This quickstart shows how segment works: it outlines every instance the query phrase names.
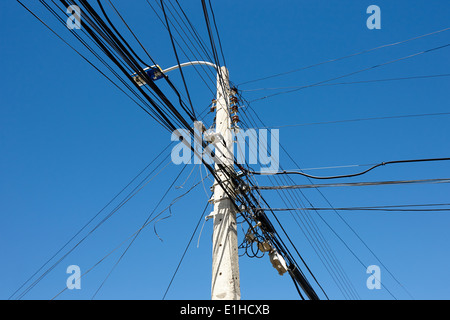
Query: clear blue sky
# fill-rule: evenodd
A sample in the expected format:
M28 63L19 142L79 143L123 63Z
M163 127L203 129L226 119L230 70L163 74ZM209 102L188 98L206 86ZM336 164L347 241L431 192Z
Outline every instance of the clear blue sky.
M170 142L170 134L159 125L14 1L6 1L0 13L1 52L0 165L0 256L0 299L6 299L90 219ZM236 84L332 59L447 28L450 2L437 0L425 1L243 1L214 1L214 8L231 81ZM449 157L449 115L280 128L280 142L302 168L376 163L393 160ZM361 118L449 112L449 77L315 87L254 102L252 106L267 127ZM393 212L341 211L341 215L396 278L417 299L450 299L450 266L450 217L447 212ZM159 239L151 223L140 235L97 295L96 299L161 299L208 199L200 185L172 207L172 216L156 224ZM170 163L159 175L66 258L26 295L24 299L51 299L65 288L68 265L79 265L83 274L140 227L180 170L179 166ZM252 89L307 85L450 43L449 31L288 75L240 86L246 99L253 100L277 91ZM386 186L327 188L320 189L334 207L448 203L450 191L448 183ZM212 221L205 223L200 239L198 231L167 295L167 299L210 299ZM288 275L279 276L266 255L261 259L240 258L241 292L243 299L297 299L298 295ZM168 34L145 1L115 1L117 6L154 59L164 68L176 64ZM382 290L367 290L367 271L319 217L313 216L361 299L393 299L386 288L398 299L411 298L385 269L381 268ZM450 72L449 47L344 78L340 82L445 74ZM362 177L342 180L346 182L449 178L450 164L437 162L382 167ZM289 213L279 212L279 218L331 299L345 298ZM66 290L58 299L90 299L124 250L123 246L81 279L81 290ZM319 214L345 242L365 265L381 265L333 211L326 211ZM210 103L212 96L193 69L185 70L195 109L199 113ZM199 170L189 165L176 185L184 187L171 190L159 211L200 179ZM182 6L206 41L206 32L200 1L183 1ZM370 30L366 27L367 7L372 4L381 7L381 30ZM316 190L308 189L303 193L315 207L328 207L327 203ZM53 19L36 1L25 1L43 19L55 26ZM320 176L357 172L360 168L309 171ZM284 207L275 190L263 192L272 207ZM284 169L299 169L282 151L279 159ZM83 48L60 25L56 30L78 48ZM177 72L170 76L180 91L184 88ZM306 178L295 176L295 184L307 184ZM208 127L213 122L210 114L204 119Z

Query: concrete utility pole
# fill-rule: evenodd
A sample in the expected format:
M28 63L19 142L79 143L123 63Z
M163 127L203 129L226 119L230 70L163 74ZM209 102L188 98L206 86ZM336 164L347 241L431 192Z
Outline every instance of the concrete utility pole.
M193 61L171 67L163 70L157 65L145 68L144 70L151 79L155 81L162 78L164 74L181 67L197 65L205 65L214 67L217 71L216 124L216 136L222 136L224 140L217 141L214 144L216 149L215 156L216 160L215 169L216 174L221 184L215 181L213 187L214 195L213 197L214 209L212 214L214 219L213 230L212 273L211 296L212 300L240 300L240 284L238 258L238 250L236 216L233 204L233 199L228 198L227 193L222 189L222 185L227 189L235 190L235 186L233 186L226 173L217 163L221 163L226 170L230 171L234 171L233 140L231 129L232 121L230 114L230 91L228 70L224 67L221 68L210 62L204 61ZM141 86L146 84L144 78L134 73L132 76L136 83Z
M212 300L240 300L240 280L239 275L238 252L236 213L232 204L233 199L230 199L219 184L215 181L213 187L214 194L213 198L214 204L213 219L214 217L213 232L212 275L211 296ZM218 73L217 78L216 121L216 133L220 133L223 137L223 142L215 144L216 150L215 155L220 163L229 170L234 171L233 154L233 142L231 130L230 103L230 96L229 79L228 70L224 67L220 67L222 79ZM235 189L231 182L216 162L215 167L216 174L225 188Z

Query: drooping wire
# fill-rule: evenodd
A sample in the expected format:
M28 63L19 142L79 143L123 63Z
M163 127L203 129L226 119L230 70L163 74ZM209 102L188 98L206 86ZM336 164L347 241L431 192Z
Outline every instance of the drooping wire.
M450 158L426 158L422 159L418 159L398 160L383 162L377 164L363 171L356 173L344 175L330 176L316 176L307 174L301 171L288 171L282 170L284 171L270 173L272 175L285 175L296 174L304 176L309 178L316 179L333 179L346 178L358 176L365 174L369 172L378 167L387 165L396 164L416 163L423 162L449 161ZM245 169L249 174L263 175L267 175L268 173L262 172L248 171Z
M321 234L320 230L315 224L313 220L305 219L304 221L305 229L301 228L294 216L294 219L310 243L312 247L339 288L344 296L351 297L352 295L357 298L358 296L349 280L326 241ZM283 199L283 195L279 195L286 206L286 201L290 202L291 201L300 201L296 196L297 200L290 194L291 200L287 199ZM278 177L274 177L275 181ZM306 197L302 194L305 199ZM323 255L323 258L320 256Z
M434 179L426 179L404 180L382 181L364 182L342 183L318 184L306 184L304 185L290 184L275 186L256 186L252 188L262 190L272 190L303 189L317 188L330 187L349 187L372 186L388 185L407 184L431 184L446 183L450 183L450 178L436 178Z

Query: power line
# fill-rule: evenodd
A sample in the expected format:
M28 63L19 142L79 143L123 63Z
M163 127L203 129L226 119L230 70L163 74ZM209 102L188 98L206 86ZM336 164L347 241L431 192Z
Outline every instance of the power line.
M171 42L178 66L178 67L185 89L192 111L192 113L195 120L195 113L186 82L182 69L180 66L180 62L176 48L168 20L164 6L164 1L160 0L160 2L164 17L166 22L167 28Z
M411 296L411 295L392 273L385 265L377 255L369 247L366 243L356 231L355 229L351 227L345 219L340 215L338 211L334 209L333 205L331 203L320 190L321 189L315 188L333 210L340 219L344 223L369 251L376 259L388 272L397 283ZM367 267L362 261L343 239L316 210L317 215L344 245L362 266L366 269ZM258 115L253 109L249 103L241 96L241 98L245 101L249 108L249 110L252 110L255 115L261 123L265 126L265 125L262 121ZM299 167L297 163L287 151L281 143L280 145L281 147L295 165ZM385 287L387 292L395 299L395 297L389 289L383 284L381 286ZM307 177L311 184L314 184L311 179ZM292 182L293 183L292 177L287 176Z
M220 36L216 22L214 11L211 2L211 0L208 0L209 5L213 22L213 23L216 33L219 46L223 62L223 64L226 68L226 62L223 50L221 41Z
M103 76L128 97L135 103L145 112L149 115L156 121L160 124L163 125L162 121L155 115L145 107L143 105L147 104L125 81L125 80L116 73L108 63L99 56L77 33L72 30L70 30L72 34L81 42L85 45L87 49L107 67L137 98L139 100L141 100L142 104L138 102L133 98L122 88L109 77L101 70L91 61L72 46L64 39L53 29L40 18L19 0L17 0L19 4L31 14L62 41L74 51L94 68ZM47 4L41 1L42 4L57 17L61 23L65 25L66 22L64 20L57 16L56 12L50 8Z
M171 162L169 162L151 178L152 179L147 180L150 175L156 170L156 168L142 181L140 185L136 186L129 194L126 198L121 201L111 212L98 223L80 240L67 252L57 261L50 267L38 278L32 283L19 295L18 299L22 298L31 290L49 273L71 253L93 233L110 218L114 214L129 201L138 193L152 180L164 170ZM168 158L166 157L163 161ZM146 179L147 181L143 183ZM47 262L44 266L48 263Z
M163 296L162 300L164 300L169 290L178 271L183 261L188 249L190 246L194 236L199 226L201 221L202 221L206 211L209 205L208 201L205 207L205 208L200 216L200 217L194 230L183 253L177 266L174 272Z
M316 227L314 221L311 221L311 223L305 222L305 230L303 230L296 219L296 222L312 246L314 250L320 259L331 276L345 296L347 294L343 291L346 291L339 282L339 277L348 284L348 288L353 286L349 283L344 271L335 257L328 244L321 234L320 230ZM287 198L286 201L281 193L280 196L284 202L287 201L291 202ZM259 198L263 199L262 195L259 192ZM242 110L246 115L245 109ZM251 178L251 175L247 177ZM330 266L331 263L334 266ZM300 216L301 218L305 216Z
M294 185L274 186L259 186L253 187L254 189L265 190L271 190L284 189L282 190L291 189L305 189L312 188L335 187L346 187L351 186L349 187L357 186L355 187L366 186L388 185L403 184L422 184L430 183L434 184L437 183L449 183L450 179L421 179L419 180L407 180L387 181L365 182L345 183L323 184Z
M74 1L61 0L62 8L58 6L53 2L64 15L64 9L71 4L79 4L83 10L82 28L85 35L92 41L117 69L110 69L122 82L131 91L145 103L147 111L157 118L167 130L172 131L176 129L176 125L180 125L193 134L193 130L186 119L161 90L143 70L143 62L111 23L107 24L86 0ZM309 298L317 298L313 288L300 269L279 235L275 231L268 236L275 244L278 250L287 258L293 278L298 282ZM203 1L204 12L214 56L214 59L218 65L219 59L213 37L205 2ZM224 186L223 182L215 173L214 169L204 161L205 165L214 176L217 182L225 191L226 195L230 198L236 191ZM143 77L147 85L141 88L132 78L131 74L137 74ZM222 168L227 178L239 182L240 178L228 170ZM78 40L100 58L105 61L100 55L91 48L83 38L77 36ZM60 16L45 2L40 2L63 23L64 19ZM180 106L192 120L192 113L186 109L184 103L180 102ZM223 77L218 69L220 85L224 86ZM304 264L319 286L320 285L303 259ZM270 223L265 217L266 226ZM250 221L244 216L250 226ZM247 202L254 200L247 198ZM233 206L238 209L234 201ZM297 254L301 257L294 245ZM266 216L262 213L261 218Z
M186 163L177 176L173 181L159 201L153 210L147 218L143 224L141 228L134 236L134 237L130 243L119 258L110 271L106 277L92 297L93 300L97 294L109 277L114 270L123 258L139 235L144 226L148 223L155 212L159 206L173 187L187 166ZM185 196L190 192L204 180L197 183L185 192L179 196L172 200L167 208L171 213L171 207L181 198ZM162 212L152 219L153 220L162 214ZM154 223L156 224L159 220ZM158 238L160 237L156 234Z
M79 235L89 225L116 199L140 176L150 167L156 159L157 159L169 148L170 144L162 150L153 160L149 163L124 187L99 211L86 223L84 224L82 228L73 235L68 241L39 268L13 293L11 295L8 299L10 299L28 283L35 276L51 261ZM143 184L141 182L139 185Z
M92 301L110 276L111 274L117 266L128 251L128 250L134 242L140 233L142 229L142 227L134 236L132 240L125 250L116 262L109 272L106 277L97 289L91 299ZM155 207L145 221L143 225L147 225L146 224L151 218L158 207L164 199L170 190L184 171L187 165L185 165L182 169L169 187L159 201Z
M450 208L418 208L416 207L435 206L449 206L450 204L423 204L421 205L409 205L387 206L374 206L352 207L339 207L334 208L336 210L343 211L373 211L396 212L443 212L450 211ZM315 210L324 211L329 211L333 210L333 208L305 207L299 208L272 208L273 211L296 211L300 210L307 211L317 211ZM261 208L262 210L267 209L265 208Z
M358 70L342 75L325 80L320 81L312 84L306 85L293 89L272 94L261 97L250 101L253 102L263 100L272 97L284 94L296 92L300 90L321 85L324 83L336 80L347 77L380 67L384 66L407 59L412 58L424 54L438 50L443 49L450 46L450 43L443 45L411 54L403 57L388 61Z
M180 5L178 6L183 13L184 19L183 18L170 0L169 3L172 7L173 11L168 7L166 8L168 13L172 15L173 19L179 28L169 19L166 19L171 23L173 28L195 60L211 60L210 55L205 48L203 41L198 35L195 29L190 22ZM207 77L210 82L209 84L197 69L198 65L193 65L195 70L213 96L215 95L210 84L215 88L216 85L215 80L215 75L211 69L204 66L205 65L200 65L201 69ZM166 24L155 9L148 0L146 0L147 3L152 9L165 28L168 28ZM174 37L174 41L178 46L184 55L187 61L191 61L191 59L178 41ZM185 27L194 39L193 41L186 32ZM187 20L191 28L189 28L183 20ZM184 24L185 28L180 24L179 19ZM173 10L178 16L178 20L175 16ZM158 6L162 9L160 4L157 2ZM201 54L202 50L206 57ZM180 33L179 29L180 29L184 36ZM198 55L198 57L194 52L195 50Z
M330 83L326 83L314 86L317 87L325 86L348 85L352 84L375 83L379 82L398 81L405 80L422 79L435 78L446 77L450 76L450 74L438 74L434 75L426 75L418 76L402 77L382 79L368 80L364 80L348 82ZM240 90L243 92L250 92L270 90L293 89L299 89L304 87L302 86L287 86L283 87L278 87L260 88L254 89Z
M398 160L392 161L382 162L373 166L366 170L357 173L344 175L332 176L316 176L310 175L300 171L286 171L286 170L279 172L273 172L269 173L265 172L258 172L252 171L242 168L246 172L251 174L262 175L285 175L296 174L305 176L309 178L316 179L329 179L346 178L358 176L365 174L372 170L381 166L389 165L394 164L399 164L412 163L425 162L448 161L450 160L450 158L429 158L425 159L420 159Z
M380 49L401 44L439 33L450 30L450 27L443 29L411 38L401 41L383 45L348 55L333 59L328 60L318 63L307 66L276 74L257 79L244 82L239 84L238 86L268 79L281 76L292 73L318 66L328 63L337 61L345 59L359 55L367 53Z
M293 217L296 223L310 244L327 271L335 282L339 289L345 297L359 297L334 253L313 219L306 215L299 215L297 220L294 215ZM294 202L294 203L302 200L295 194L292 195L288 193L287 195L279 193L281 199L286 206ZM244 114L248 115L243 108ZM301 226L298 219L304 227ZM278 177L274 177L275 181ZM301 195L306 199L305 195ZM267 147L265 151L267 153Z
M364 121L379 120L395 119L408 118L421 117L438 116L445 116L450 115L450 112L439 112L441 113L436 113L414 114L405 115L391 116L375 117L361 118L341 120L328 121L318 122L303 123L297 124L285 125L265 127L258 127L258 129L271 129L282 128L302 126L318 125L327 124L333 124Z
M116 247L102 258L84 273L79 277L82 278L96 267L115 251L116 251L128 241L132 238L136 238L139 233L151 223L158 217L166 211L169 210L173 203L171 203L171 204L161 211L155 216L153 218L149 217L145 223L136 231L128 237ZM52 298L53 301L56 298L66 290L68 289L67 285L65 288ZM176 199L180 198L181 197L177 197Z

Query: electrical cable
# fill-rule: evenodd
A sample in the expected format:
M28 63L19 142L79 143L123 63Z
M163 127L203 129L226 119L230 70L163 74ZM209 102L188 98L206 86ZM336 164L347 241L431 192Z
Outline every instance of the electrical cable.
M151 116L154 120L161 124L161 120L156 117L150 112L141 104L134 99L129 94L102 71L90 61L87 57L82 54L72 46L47 24L41 19L33 12L21 2L22 1L17 0L20 5L24 8L62 41L80 56L87 62L103 76L127 96L135 103L145 112ZM115 73L114 73L110 66L100 57L86 44L85 44L88 49L106 66L119 78L126 87L128 85ZM76 33L71 30L72 34L76 37L80 37ZM60 20L61 23L65 24L67 22ZM53 11L56 17L58 15ZM79 38L80 41L83 42L83 40ZM146 103L142 100L143 104ZM46 4L41 1L41 3Z
M445 212L450 211L450 208L428 208L424 209L410 208L404 208L401 206L377 206L369 207L366 206L362 207L335 207L334 210L345 211L373 211L396 212ZM301 210L310 211L314 211L318 210L323 211L329 211L334 209L332 208L306 207L303 207L301 208L270 208L274 211L296 211ZM268 210L268 208L259 208L263 210ZM415 205L418 206L427 206L425 205Z
M138 234L159 216L170 208L170 206L168 206L156 215L156 216L149 220L142 226L136 231L128 237L123 241L116 247L102 258L84 273L80 276L80 280L84 276L91 271L102 262L109 256L114 252L116 251L128 241L132 238L137 236L136 235ZM52 298L53 301L55 299L66 290L68 289L67 285L65 288Z
M276 74L257 79L244 82L239 84L238 86L268 79L281 76L292 73L318 66L328 63L337 61L345 59L370 52L384 48L401 44L405 43L422 38L450 30L450 26L446 28L442 29L432 32L411 38L405 40L392 43L383 45L355 53L337 58L332 59L328 60L318 63L307 66Z
M365 246L378 261L385 267L388 272L405 291L407 291L389 270L381 261L356 232L345 220L339 213L337 210L333 210L338 216L347 226L358 238ZM316 210L317 215L337 237L352 254L361 265L366 268L366 267L362 261L349 246L324 219ZM261 123L265 126L264 124L257 114L246 100L241 96L241 99L246 102L246 103L249 108L255 115ZM287 151L281 143L280 145L283 150L294 163L298 166L294 159L292 157ZM329 204L332 209L333 207L330 202L320 190L316 189L325 200ZM395 297L387 287L386 289L389 293L394 299ZM311 180L307 179L313 184ZM408 293L410 296L409 292Z
M418 117L439 116L445 116L450 115L450 112L441 112L439 113L412 114L406 115L391 116L375 117L361 118L341 120L327 121L296 124L266 127L258 127L258 129L271 129L282 128L302 126L319 125L326 124L333 124L364 121L379 120L393 119L410 118ZM305 170L307 169L302 169Z
M332 187L361 186L391 185L402 184L418 184L429 183L433 184L438 183L449 183L450 179L446 178L444 179L426 179L408 180L386 181L366 182L346 183L324 184L317 184L311 185L313 184L301 185L291 185L269 186L259 186L254 187L252 188L262 190L291 189L304 189L315 188Z
M375 83L393 81L409 80L418 79L425 79L436 78L449 77L450 74L435 74L437 75L432 75L414 76L406 77L390 78L384 79L364 80L348 82L328 83L321 84L313 87L344 85L358 84ZM295 89L301 88L304 86L286 86L284 87L278 87L260 88L256 89L240 90L243 92L268 91L269 90Z
M134 86L137 93L150 104L153 114L158 116L167 130L172 130L176 128L174 124L178 123L193 133L192 129L186 120L170 101L163 93L153 82L146 73L142 75L148 87L142 88L136 84L130 75L130 70L137 74L141 75L142 69L136 54L127 49L127 47L120 39L85 0L80 0L79 3L84 8L83 13L82 28L112 63L118 68L125 78ZM278 249L286 258L291 268L294 277L302 287L309 298L317 299L317 297L309 282L298 267L293 257L278 234L274 232L270 235L264 231ZM224 185L224 181L218 177L214 170L211 166L204 162L208 170L215 176L216 180L230 198L236 198L242 201L256 201L252 198L244 197L238 195L228 187ZM205 1L202 1L207 25L215 61L217 66L219 61L217 52L212 34ZM227 179L238 180L235 174L229 169L218 164L219 168L224 174ZM223 76L220 69L218 71L218 80L223 91L226 92ZM264 213L259 216L265 220L265 227L270 227L273 232L274 230ZM63 0L59 0L66 8L70 2ZM158 98L155 101L146 91ZM251 224L247 217L243 216L247 223ZM308 270L316 282L317 281L311 271L312 270ZM233 206L238 209L236 203L232 201ZM291 243L297 253L301 257L294 245ZM69 1L73 4L79 4L74 1ZM180 105L184 110L184 104ZM189 116L189 111L185 111Z
M216 22L215 16L211 2L211 0L208 0L209 6L211 13L212 18L214 27L216 32L218 42L224 66L226 67L226 62L222 46L218 29Z
M429 158L425 159L420 159L398 160L392 161L382 162L373 166L366 170L357 173L344 175L332 176L316 176L310 175L300 171L292 171L270 172L272 173L250 171L246 169L242 169L248 173L258 175L273 175L288 174L286 175L295 174L302 175L314 179L331 179L346 178L358 176L365 174L369 172L378 167L393 164L414 163L421 162L442 161L446 161L450 160L450 158Z
M149 174L147 176L140 185L136 186L134 190L130 192L128 196L124 199L105 217L99 222L80 240L67 252L58 260L42 274L19 295L17 299L21 299L32 289L50 272L60 263L72 252L82 243L114 214L130 200L138 193L142 190L145 185L146 185L164 169L172 162L170 162L158 172L149 181L148 178L158 167L156 168ZM145 184L142 183L146 180ZM166 157L163 161L168 158ZM162 164L161 162L158 166Z
M186 34L178 22L178 20L174 19L177 24L181 28L187 39L190 43L188 44L185 39L181 34L173 23L168 19L174 29L194 58L196 60L211 60L208 58L206 59L202 57L194 43L190 39ZM211 68L207 68L203 65L200 65L201 69L203 70L207 77L214 87L216 86L215 81L211 77L212 72ZM214 97L215 94L208 83L198 70L197 65L193 65L195 70L210 92ZM164 27L167 29L167 25L155 9L148 0L146 0L147 4L149 5ZM178 41L174 37L174 41L178 46L188 61L192 61L191 60L186 52L182 47ZM198 58L191 48L195 49L199 55L201 59ZM174 16L172 12L168 9L169 12ZM213 73L212 77L215 78L215 76ZM157 3L160 8L162 7Z
M180 62L176 48L168 20L164 6L164 1L160 0L161 6L166 23L168 32L169 32L169 36L171 40L173 51L175 55L178 66L178 67L185 89L192 111L193 118L190 120L195 120L196 116L195 117L195 112L190 96L189 91L187 87L186 81L181 67L180 66Z
M152 165L155 160L157 159L169 148L170 144L162 150L159 154L138 173L135 177L116 194L107 204L92 217L89 221L84 224L82 228L78 231L54 254L39 268L13 293L9 296L8 301L19 291L47 265L51 261L65 248L89 225L115 200L125 191L128 187Z
M134 236L131 242L130 243L116 262L106 277L97 289L91 299L92 300L94 299L112 273L123 258L139 235L143 227L141 227L141 229ZM151 218L159 206L173 187L178 179L179 179L181 175L188 165L186 163L168 188L154 208L143 224L143 226L145 226ZM189 192L191 189L189 191L176 198L172 201L168 207L170 211L170 208L174 202L175 201ZM152 219L152 220L156 219L159 215Z
M202 221L206 211L209 205L208 201L205 207L205 208L201 214L196 226L192 234L184 251L176 268L173 274L164 294L161 300L165 300L165 298L170 288L179 269L181 265L195 235L199 226L201 221Z
M411 54L403 57L381 63L368 67L361 69L342 75L325 80L320 81L312 84L302 86L295 89L279 92L261 97L250 101L250 102L254 102L266 99L272 97L284 94L296 92L300 90L321 85L325 83L347 77L367 71L375 69L379 67L384 66L407 59L431 52L449 47L450 43L443 45Z
M344 291L348 290L348 294L353 296L358 297L357 293L351 288L353 287L349 281L343 269L340 265L335 256L332 252L327 242L323 237L319 229L315 225L314 221L305 221L305 230L299 225L297 220L294 216L294 219L310 243L316 253L333 279L336 283L344 295L347 296L347 295ZM282 199L285 204L287 200ZM343 283L339 280L339 279L343 279ZM330 260L330 264L326 262ZM331 263L333 266L329 267ZM279 195L283 198L281 194ZM317 238L317 241L314 239ZM317 246L317 249L314 247Z

